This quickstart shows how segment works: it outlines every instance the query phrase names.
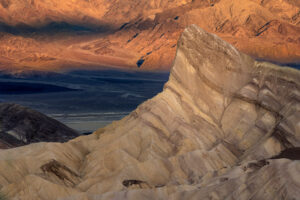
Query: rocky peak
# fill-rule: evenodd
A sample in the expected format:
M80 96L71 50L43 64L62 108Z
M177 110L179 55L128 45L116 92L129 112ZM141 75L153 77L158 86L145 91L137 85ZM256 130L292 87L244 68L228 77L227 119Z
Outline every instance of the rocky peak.
M228 98L243 86L251 79L250 75L253 69L254 61L248 56L239 52L231 45L213 34L208 33L195 25L193 25L184 30L178 43L177 55L171 72L170 81L165 87L181 87L185 92L189 92L191 96L196 99L201 95L215 91L219 93L224 98ZM214 99L209 99L208 103L213 107L221 104L215 101L219 100L212 98ZM203 86L207 86L200 90L198 89Z
M172 199L264 199L268 200L281 199L296 199L299 195L299 164L296 154L300 145L299 112L300 72L292 69L279 67L268 63L256 62L216 36L208 33L193 24L184 31L178 43L177 53L169 80L162 93L144 103L128 116L123 119L97 131L92 135L80 137L63 144L51 143L42 144L38 143L15 149L0 151L0 192L12 198L33 199Z

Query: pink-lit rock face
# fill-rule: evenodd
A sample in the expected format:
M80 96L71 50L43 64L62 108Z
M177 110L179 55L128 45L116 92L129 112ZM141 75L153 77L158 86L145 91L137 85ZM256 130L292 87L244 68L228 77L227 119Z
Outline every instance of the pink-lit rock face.
M57 143L40 143L14 149L0 151L0 192L12 199L62 199L66 200L75 199L188 199L264 199L268 200L281 199L297 199L299 195L300 166L299 157L300 136L299 119L299 100L300 72L289 68L283 68L267 63L255 61L215 35L210 34L194 25L186 29L179 40L176 56L169 79L162 93L144 103L128 116L123 119L97 131L92 135L80 137L63 144Z
M0 5L0 13L1 29L5 31L0 34L0 70L9 70L15 73L32 70L47 71L56 71L80 68L82 69L91 68L111 67L137 69L137 63L142 63L139 69L152 70L169 70L175 56L177 40L184 28L192 24L196 24L209 32L214 33L233 45L241 51L257 58L283 63L300 63L300 6L298 0L285 0L281 1L273 0L264 1L256 0L242 0L238 1L232 0L176 0L168 1L154 0L148 1L134 0L118 0L114 1L102 0L43 1L39 0L1 0Z

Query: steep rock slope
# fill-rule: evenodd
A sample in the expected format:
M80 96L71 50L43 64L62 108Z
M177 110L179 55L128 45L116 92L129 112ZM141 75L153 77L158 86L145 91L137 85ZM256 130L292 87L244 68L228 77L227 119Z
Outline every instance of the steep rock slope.
M143 1L131 0L115 0L111 1L107 0L71 0L67 1L51 0L0 0L1 21L10 26L14 26L18 28L23 28L27 26L36 27L34 26L41 27L47 25L47 23L56 22L65 22L71 24L78 24L87 27L97 27L101 25L104 27L111 24L118 26L118 25L126 22L141 16L146 16L160 12L165 9L169 9L190 3L192 0L172 0L168 1L156 0Z
M232 199L295 199L299 196L300 164L298 155L300 146L299 107L300 72L289 68L283 68L267 63L255 61L215 35L210 34L194 25L184 31L178 43L177 53L169 79L162 93L144 103L128 116L123 119L97 131L93 135L80 137L63 144L55 143L39 143L0 152L0 192L14 199L63 199L67 200L80 199L94 200L99 199Z
M93 42L88 47L93 49L96 53L105 54L113 54L115 47L120 46L137 53L144 62L142 67L151 69L156 68L168 68L173 60L175 54L176 44L180 34L184 28L192 24L202 27L207 31L214 33L235 46L243 52L257 58L284 63L292 62L299 63L300 54L299 43L299 5L288 1L258 1L244 0L240 1L228 0L221 0L217 1L193 1L186 5L164 11L156 14L154 18L140 19L128 24L112 36L108 37L110 42Z
M20 146L32 143L41 142L65 142L80 135L75 131L59 122L44 115L38 112L22 106L15 104L4 103L0 103L0 148L8 148Z
M214 33L233 45L243 52L257 58L283 63L300 63L300 8L298 0L242 0L238 1L232 0L174 0L170 1L154 0L149 1L117 0L112 1L102 0L43 1L39 0L1 0L0 5L0 29L3 33L0 37L0 69L13 70L44 70L49 71L74 68L97 68L105 66L116 67L123 67L137 69L138 65L142 69L169 69L175 56L176 44L179 37L184 28L192 24L202 27L207 31Z

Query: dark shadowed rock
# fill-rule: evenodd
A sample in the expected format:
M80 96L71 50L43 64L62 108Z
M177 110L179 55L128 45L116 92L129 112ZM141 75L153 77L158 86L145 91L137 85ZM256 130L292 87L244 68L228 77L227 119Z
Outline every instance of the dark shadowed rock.
M37 142L65 142L73 138L78 136L78 133L70 128L59 122L43 114L20 105L7 103L0 103L0 148L8 148L15 147Z
M293 147L295 148L290 148L286 149L279 154L273 157L272 159L277 159L284 158L292 160L300 160L300 147Z

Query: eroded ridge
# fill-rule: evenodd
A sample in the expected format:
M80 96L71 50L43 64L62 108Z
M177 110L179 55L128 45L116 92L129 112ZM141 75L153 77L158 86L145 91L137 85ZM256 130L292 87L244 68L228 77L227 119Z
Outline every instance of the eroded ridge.
M128 116L123 119L95 132L94 134L77 138L64 144L39 143L0 152L0 178L1 192L17 199L162 199L204 199L208 198L221 199L296 199L299 195L300 165L299 160L288 156L299 148L300 136L299 120L300 116L299 96L300 74L297 70L275 66L269 63L257 62L214 35L208 33L194 25L185 30L177 44L178 49L169 80L160 94L144 103ZM53 161L60 163L49 170L42 170Z

